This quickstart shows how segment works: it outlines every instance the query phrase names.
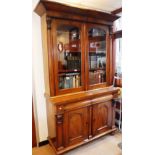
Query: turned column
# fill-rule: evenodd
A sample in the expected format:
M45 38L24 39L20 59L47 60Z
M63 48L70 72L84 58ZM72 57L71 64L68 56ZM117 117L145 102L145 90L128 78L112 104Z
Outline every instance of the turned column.
M64 148L64 137L63 132L64 134L63 130L64 126L64 110L63 106L59 106L57 107L56 122L56 142L57 150L59 150L63 148Z

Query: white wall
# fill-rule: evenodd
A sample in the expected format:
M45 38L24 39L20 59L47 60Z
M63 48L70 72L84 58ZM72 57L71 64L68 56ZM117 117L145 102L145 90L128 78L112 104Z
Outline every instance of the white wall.
M46 103L44 95L45 89L44 81L43 64L42 46L41 33L41 22L40 18L36 13L32 12L32 73L33 91L34 107L35 119L37 131L37 136L38 142L40 142L46 140L48 135L47 125L46 112ZM33 9L39 0L33 0L32 7Z

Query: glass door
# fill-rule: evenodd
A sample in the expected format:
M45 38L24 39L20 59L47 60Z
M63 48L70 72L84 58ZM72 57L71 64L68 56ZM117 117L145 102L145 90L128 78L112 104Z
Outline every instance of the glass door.
M83 89L83 72L82 74L83 69L83 65L82 58L83 58L82 45L81 39L82 37L81 28L81 24L76 22L66 21L61 21L58 20L57 24L56 22L56 46L57 64L56 68L57 72L57 92L58 94L69 92L79 91L79 90Z
M106 43L107 45L107 39L106 35L107 29L101 26L91 25L89 25L87 29L88 39L88 50L87 48L88 54L88 84L89 88L92 87L96 87L96 88L100 86L101 87L106 84L107 80L107 48Z

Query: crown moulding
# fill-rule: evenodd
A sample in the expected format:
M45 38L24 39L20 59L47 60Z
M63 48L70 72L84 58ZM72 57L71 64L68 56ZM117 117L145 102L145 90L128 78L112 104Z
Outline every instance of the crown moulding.
M71 18L76 20L87 21L94 19L97 20L103 20L108 23L105 24L109 24L119 18L119 16L112 14L99 11L87 9L79 8L56 2L53 2L45 0L40 0L40 1L36 7L34 11L40 16L42 16L45 12L47 16L55 17L56 18L67 19ZM74 13L74 18L73 16Z

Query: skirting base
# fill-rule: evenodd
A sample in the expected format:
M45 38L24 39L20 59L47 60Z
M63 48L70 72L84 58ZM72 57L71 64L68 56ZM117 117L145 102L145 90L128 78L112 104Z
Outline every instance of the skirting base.
M56 142L55 138L52 138L52 139L49 137L48 136L49 143L53 149L55 151L56 155L62 155L62 154L71 150L75 148L88 143L103 136L111 133L114 134L117 129L118 128L114 128L112 129L111 129L101 134L91 138L91 139L86 140L88 141L83 141L79 143L75 144L74 145L63 148L61 148L57 149L56 146Z

